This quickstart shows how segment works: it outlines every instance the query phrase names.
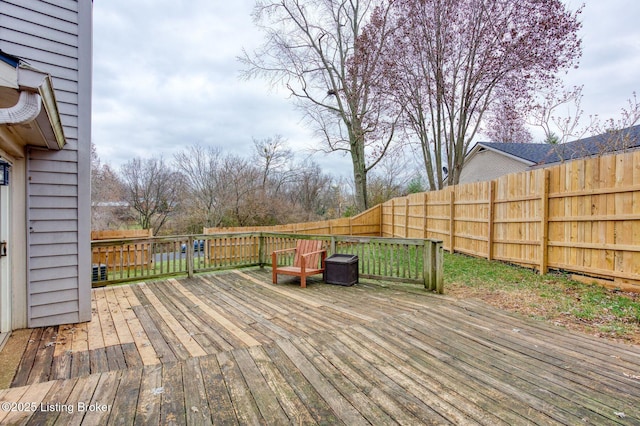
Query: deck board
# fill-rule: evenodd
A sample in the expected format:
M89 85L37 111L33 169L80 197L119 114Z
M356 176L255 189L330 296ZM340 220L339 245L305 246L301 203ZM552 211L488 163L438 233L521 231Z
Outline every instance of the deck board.
M318 277L310 278L306 289L300 288L295 278L286 278L274 287L269 271L256 269L92 290L94 322L34 329L10 389L0 391L0 402L43 404L44 409L33 412L0 411L0 421L33 424L427 424L640 424L640 347L618 344L500 311L476 300L461 300L369 282L350 287L323 285ZM78 403L110 406L108 411L78 411Z

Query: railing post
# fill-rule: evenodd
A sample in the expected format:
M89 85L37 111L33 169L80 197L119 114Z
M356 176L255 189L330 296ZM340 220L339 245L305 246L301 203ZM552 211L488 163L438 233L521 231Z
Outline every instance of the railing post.
M264 235L261 231L259 234L259 238L258 259L259 264L260 268L264 268L265 263L264 254L264 248L265 250L264 243Z
M187 246L185 252L186 252L187 272L188 277L191 278L194 276L194 239L191 235L188 237Z
M436 292L439 294L443 294L444 290L444 258L443 245L442 241L430 240L425 240L424 245L423 258L423 267L424 285L427 290Z
M434 241L434 248L436 261L435 276L435 289L438 294L444 294L444 252L443 245L442 241Z
M423 277L425 290L426 289L430 291L435 290L435 278L433 273L435 260L433 242L429 240L425 239L423 249Z

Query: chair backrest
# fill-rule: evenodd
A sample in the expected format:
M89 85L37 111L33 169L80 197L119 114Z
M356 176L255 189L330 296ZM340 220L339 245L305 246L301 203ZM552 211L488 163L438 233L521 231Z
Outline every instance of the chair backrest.
M299 267L301 266L301 261L300 257L301 255L322 250L322 246L323 242L320 240L297 240L294 261L294 266ZM320 253L316 253L308 258L308 262L306 266L313 268L318 268L320 260Z

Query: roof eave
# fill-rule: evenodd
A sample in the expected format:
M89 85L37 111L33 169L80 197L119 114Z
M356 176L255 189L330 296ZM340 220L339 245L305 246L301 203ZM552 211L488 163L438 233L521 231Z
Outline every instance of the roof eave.
M520 162L528 166L536 165L537 163L523 158L506 152L487 145L481 142L479 142L474 149L470 152L469 156L474 155L482 148L489 150L495 153L497 153Z
M29 145L42 146L52 150L62 150L66 142L51 77L49 74L36 69L23 61L19 61L13 73L7 72L7 67L3 67L3 86L17 91L19 101L12 107L0 109L1 125L6 126L10 132L19 137L18 142L23 145ZM37 103L34 108L33 102Z

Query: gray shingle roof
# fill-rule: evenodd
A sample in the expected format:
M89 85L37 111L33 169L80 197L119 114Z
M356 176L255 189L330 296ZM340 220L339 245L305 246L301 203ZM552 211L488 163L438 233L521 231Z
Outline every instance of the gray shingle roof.
M480 145L500 151L539 165L555 163L575 159L640 148L640 124L628 128L557 145L542 144L510 143L481 142Z
M551 145L547 144L519 143L480 142L480 145L494 149L536 164L545 159L549 151Z

